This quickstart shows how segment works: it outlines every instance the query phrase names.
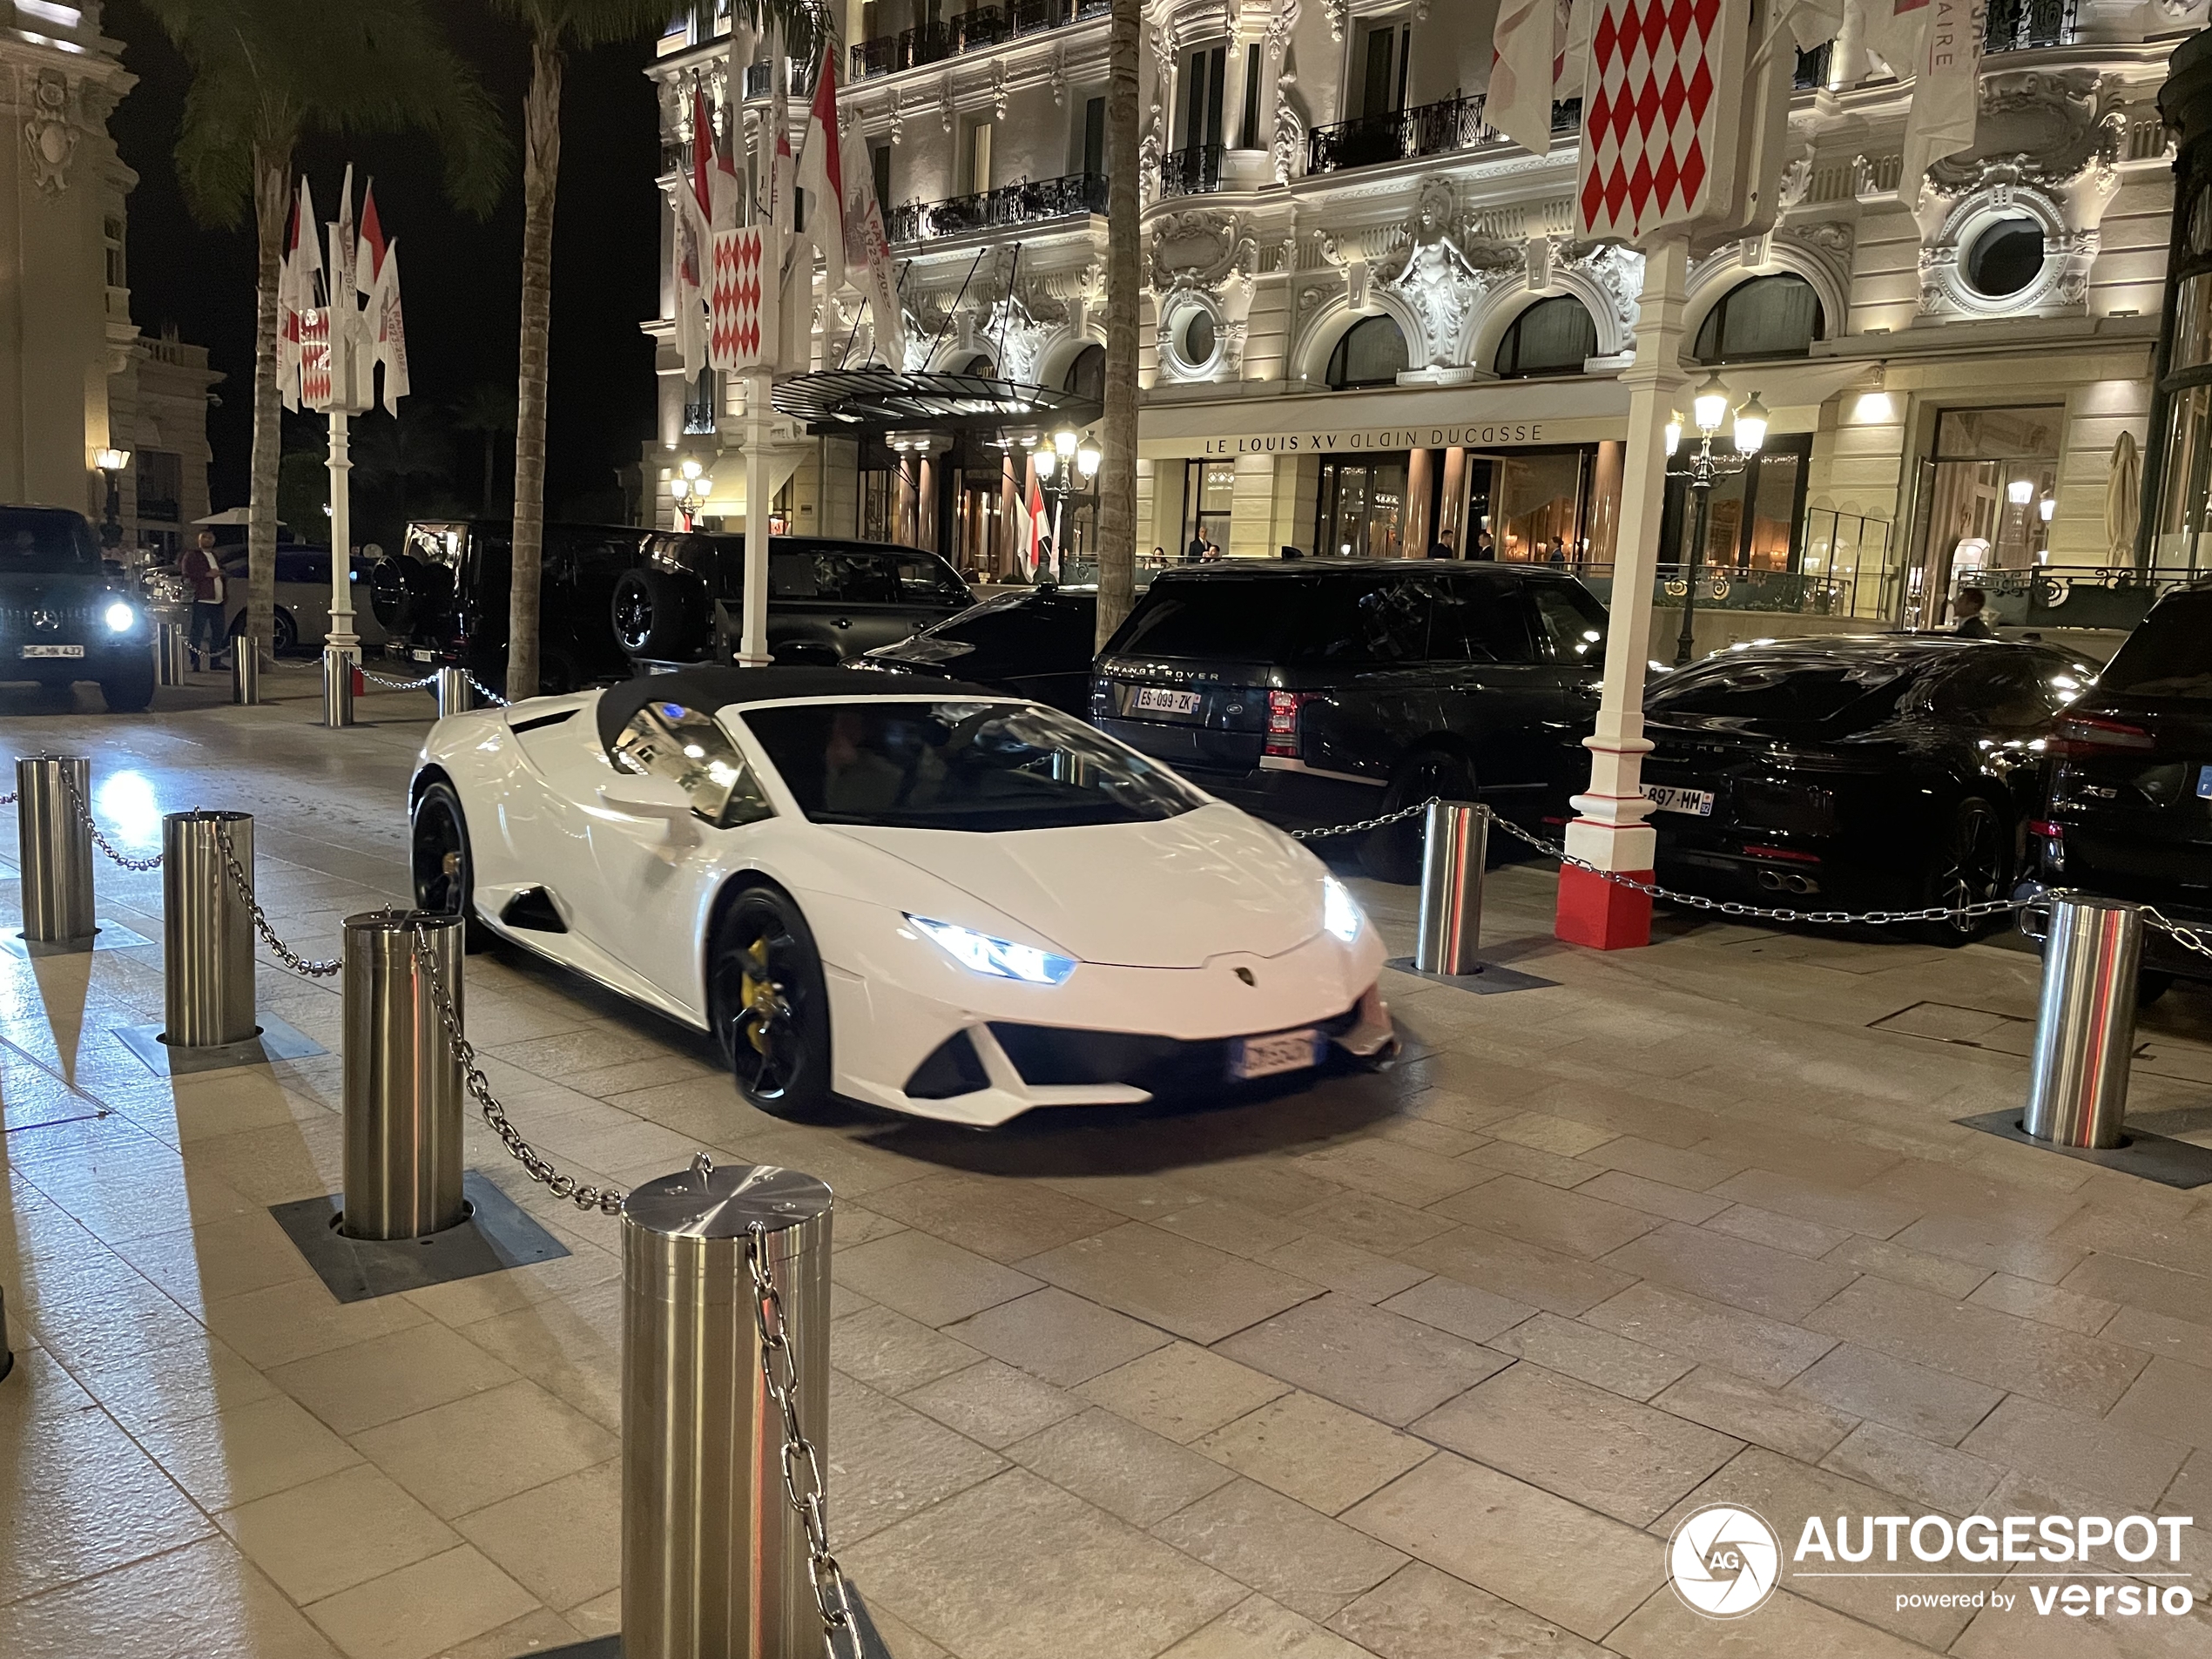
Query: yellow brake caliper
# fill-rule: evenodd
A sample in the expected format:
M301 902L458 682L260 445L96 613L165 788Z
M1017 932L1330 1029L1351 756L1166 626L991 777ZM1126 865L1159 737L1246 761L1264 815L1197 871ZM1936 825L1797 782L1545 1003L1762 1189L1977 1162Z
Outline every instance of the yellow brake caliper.
M765 1055L766 1049L765 1029L767 1021L779 1006L774 985L767 977L766 943L765 937L755 940L745 950L746 967L741 973L742 1004L754 1017L746 1035L755 1051Z

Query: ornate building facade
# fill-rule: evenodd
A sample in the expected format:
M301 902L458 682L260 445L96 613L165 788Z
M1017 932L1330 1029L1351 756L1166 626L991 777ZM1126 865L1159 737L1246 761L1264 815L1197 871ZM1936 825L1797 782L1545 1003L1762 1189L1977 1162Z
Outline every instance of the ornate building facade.
M1140 555L1211 542L1230 555L1474 553L1575 563L1602 589L1611 561L1641 258L1571 234L1580 105L1556 105L1549 154L1528 154L1483 124L1495 0L1148 0L1143 70ZM1847 37L1798 60L1779 219L1769 235L1696 252L1688 313L1694 366L1771 410L1765 448L1724 462L1701 550L1711 604L1818 617L1934 622L1956 589L2124 560L2107 511L2115 454L2145 440L2173 197L2171 145L2156 102L2174 45L2204 22L2205 0L1990 0L1979 143L1915 181L1900 179L1904 118L1912 92ZM1103 368L1105 16L1095 0L1008 0L955 13L938 0L853 0L846 11L845 114L867 137L901 273L912 368L967 369L1073 389ZM893 511L910 457L792 434L783 502L792 529L910 536L989 577L1008 571L1021 451L961 442L936 455L931 513ZM665 344L660 475L692 448L711 459L728 394L685 386ZM680 115L699 76L721 107L713 44L671 35L658 63L674 168ZM867 326L833 300L813 347L818 368L869 361ZM1671 479L1662 562L1690 556L1685 489Z
M105 124L135 80L118 59L119 43L102 36L98 1L14 0L0 10L0 502L68 506L114 526L125 545L148 554L174 550L190 521L208 512L206 408L214 374L201 347L144 335L131 317L126 201L138 176L120 160ZM111 448L130 457L111 477L97 462Z

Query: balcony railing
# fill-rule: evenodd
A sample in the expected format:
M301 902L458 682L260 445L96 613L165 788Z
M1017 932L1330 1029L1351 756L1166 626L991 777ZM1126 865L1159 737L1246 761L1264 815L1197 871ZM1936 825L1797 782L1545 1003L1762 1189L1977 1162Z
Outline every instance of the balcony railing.
M1195 145L1165 154L1161 164L1161 191L1163 197L1216 192L1219 187L1225 148L1222 144Z
M1831 60L1832 43L1824 42L1810 51L1797 51L1793 77L1793 91L1816 91L1826 87Z
M1476 94L1312 129L1309 134L1308 172L1321 173L1437 154L1483 144L1506 142L1505 136L1484 122L1484 96ZM1554 102L1550 129L1555 136L1577 132L1582 120L1581 98Z
M792 98L812 98L813 65L812 61L794 57L788 60L788 90ZM763 61L747 65L745 74L745 96L746 99L765 98L771 93L771 61Z
M1104 174L1079 173L1049 179L1019 182L988 191L930 203L910 202L891 209L886 215L887 237L894 245L959 235L982 229L1030 224L1106 211L1108 183Z
M2077 0L1988 0L1985 39L1986 52L1993 53L2070 44L2075 37Z
M978 7L961 15L873 40L853 43L849 49L849 78L856 80L939 62L953 56L992 48L1015 38L1107 14L1112 0L1007 0L1003 4Z

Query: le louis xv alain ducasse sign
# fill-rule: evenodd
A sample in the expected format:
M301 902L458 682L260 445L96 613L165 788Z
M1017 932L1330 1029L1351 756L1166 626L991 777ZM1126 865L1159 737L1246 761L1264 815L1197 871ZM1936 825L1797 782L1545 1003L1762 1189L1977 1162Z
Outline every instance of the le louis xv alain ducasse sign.
M1500 421L1388 427L1339 431L1312 431L1202 438L1196 441L1196 455L1209 457L1249 455L1313 455L1352 454L1422 448L1474 448L1538 445L1554 441L1546 428L1561 423L1537 421Z

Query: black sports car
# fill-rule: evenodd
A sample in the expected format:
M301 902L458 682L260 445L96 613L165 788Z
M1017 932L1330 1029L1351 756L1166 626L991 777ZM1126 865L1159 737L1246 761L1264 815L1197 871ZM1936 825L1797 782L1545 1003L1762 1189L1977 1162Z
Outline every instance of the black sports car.
M1892 635L1789 640L1739 646L1656 680L1647 691L1645 736L1656 745L1643 764L1646 792L1656 802L1657 880L1689 891L1796 909L1911 908L2004 898L2023 865L2027 829L2043 799L2054 720L2094 683L2095 670L2071 654L2041 644L1935 636ZM1989 927L1989 919L1923 925L1922 937L1961 941Z
M2060 719L2050 747L2057 756L2047 818L2036 826L2040 853L2030 873L2036 883L2155 904L2166 916L2201 929L2212 929L2212 587L2200 587L2161 599L2121 646L2095 686ZM2212 981L2212 961L2154 929L2147 933L2141 990L2146 1001L2178 976Z

